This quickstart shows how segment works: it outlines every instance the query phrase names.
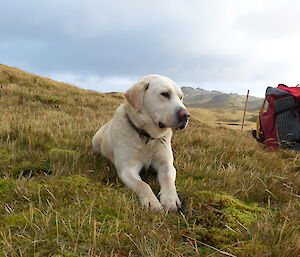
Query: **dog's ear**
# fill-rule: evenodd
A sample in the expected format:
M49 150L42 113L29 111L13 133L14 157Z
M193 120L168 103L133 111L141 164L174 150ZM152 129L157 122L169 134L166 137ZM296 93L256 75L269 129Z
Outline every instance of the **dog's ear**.
M124 95L126 99L129 103L131 105L135 108L135 110L139 112L141 109L143 101L144 93L148 88L149 86L149 82L145 81L140 81L135 84L130 88L126 91Z

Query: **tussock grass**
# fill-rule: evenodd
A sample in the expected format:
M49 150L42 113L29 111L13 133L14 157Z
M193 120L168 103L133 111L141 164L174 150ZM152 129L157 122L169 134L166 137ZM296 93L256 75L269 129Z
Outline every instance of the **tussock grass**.
M175 131L173 140L178 191L184 206L180 213L154 213L141 209L135 195L120 182L113 167L103 158L92 153L91 138L99 127L111 118L115 109L122 101L121 94L103 94L78 88L18 70L4 65L0 65L0 242L0 256L256 256L283 256L295 257L300 255L299 214L300 164L299 155L291 151L272 152L263 150L251 137L250 133L243 133L220 127L212 127L201 121L201 112L196 111L187 129L183 131ZM157 190L158 185L152 172L142 175Z

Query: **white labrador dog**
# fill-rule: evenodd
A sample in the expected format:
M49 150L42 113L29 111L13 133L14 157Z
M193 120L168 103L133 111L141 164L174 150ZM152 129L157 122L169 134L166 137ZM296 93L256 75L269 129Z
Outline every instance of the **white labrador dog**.
M190 114L182 103L183 94L180 88L169 78L158 75L149 75L144 77L125 92L125 102L116 111L112 120L101 127L94 136L92 140L92 144L94 151L100 153L114 163L117 170L118 175L125 185L137 193L142 206L150 207L153 210L177 210L181 205L175 186L176 171L173 165L173 156L171 145L172 129L182 129L186 127ZM143 181L139 175L142 168L148 168L151 166L158 172L158 178L161 188L159 195L160 202L148 184Z

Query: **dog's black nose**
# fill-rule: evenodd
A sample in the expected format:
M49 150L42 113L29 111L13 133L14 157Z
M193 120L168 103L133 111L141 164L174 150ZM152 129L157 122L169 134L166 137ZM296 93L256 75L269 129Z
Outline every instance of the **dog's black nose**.
M178 112L178 116L180 121L187 121L190 116L190 113L185 109L183 109Z

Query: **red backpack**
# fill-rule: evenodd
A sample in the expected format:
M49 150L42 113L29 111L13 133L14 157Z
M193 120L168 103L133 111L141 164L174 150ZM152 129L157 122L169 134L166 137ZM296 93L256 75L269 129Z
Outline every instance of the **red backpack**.
M253 130L253 136L267 147L273 148L294 149L300 152L300 87L288 87L280 83L277 88L268 87L266 91L266 96L259 113L259 117L257 121L257 130Z

